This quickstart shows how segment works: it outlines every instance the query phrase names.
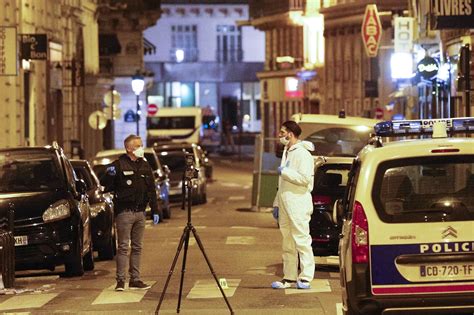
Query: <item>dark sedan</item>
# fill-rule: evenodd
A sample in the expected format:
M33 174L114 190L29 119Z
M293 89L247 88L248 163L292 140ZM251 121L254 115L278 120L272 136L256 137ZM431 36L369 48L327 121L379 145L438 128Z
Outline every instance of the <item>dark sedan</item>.
M92 237L94 250L98 251L99 258L103 260L109 260L113 259L116 253L116 230L114 222L113 203L111 193L104 193L103 188L88 162L84 160L71 160L71 163L78 178L81 179L85 182L87 189L87 193L89 200L91 212L91 219Z
M338 255L338 250L339 236L341 232L341 226L333 223L332 218L332 210L334 202L338 199L342 198L345 192L348 175L354 158L336 157L320 157L315 169L314 186L312 193L313 203L313 212L310 223L310 232L312 239L312 245L314 256L333 256Z

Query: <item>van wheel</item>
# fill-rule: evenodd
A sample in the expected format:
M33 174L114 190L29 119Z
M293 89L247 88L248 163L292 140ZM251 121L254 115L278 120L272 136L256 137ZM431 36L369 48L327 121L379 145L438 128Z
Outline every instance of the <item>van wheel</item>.
M82 256L82 239L81 237L77 237L75 246L74 247L73 252L68 262L65 263L65 272L66 276L70 277L74 277L81 276L84 274L84 268Z
M106 245L98 250L99 259L102 260L112 260L114 257L116 253L116 239L115 228L113 227L112 226L111 235Z

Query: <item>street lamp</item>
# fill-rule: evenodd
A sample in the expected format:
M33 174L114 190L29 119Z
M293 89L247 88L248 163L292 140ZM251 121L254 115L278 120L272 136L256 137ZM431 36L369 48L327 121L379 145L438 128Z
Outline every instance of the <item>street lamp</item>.
M139 135L139 125L140 111L139 96L142 91L143 91L145 82L143 77L137 70L137 72L133 77L132 75L132 79L131 86L132 84L132 89L136 96L136 133L138 137Z

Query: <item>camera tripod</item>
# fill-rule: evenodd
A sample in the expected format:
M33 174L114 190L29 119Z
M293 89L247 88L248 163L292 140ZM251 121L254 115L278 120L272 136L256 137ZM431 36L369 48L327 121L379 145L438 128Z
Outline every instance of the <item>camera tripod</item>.
M191 219L192 187L192 177L186 175L184 181L185 190L183 196L183 206L186 198L188 215L188 220L182 235L166 281L160 299L159 303L156 308L155 314L158 314L168 287L172 275L180 253L184 246L184 250L181 273L177 310L179 314L180 310L184 278L186 267L186 261L190 235L192 233L200 249L215 280L231 314L235 314L213 269L210 261L205 251L202 243L195 228L192 224Z

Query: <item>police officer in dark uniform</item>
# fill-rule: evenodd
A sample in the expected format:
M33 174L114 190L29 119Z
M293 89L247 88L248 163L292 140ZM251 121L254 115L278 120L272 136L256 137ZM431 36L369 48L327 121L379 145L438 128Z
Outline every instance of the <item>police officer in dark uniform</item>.
M150 165L143 159L144 155L144 150L142 141L140 137L135 135L129 135L124 141L126 152L115 161L107 167L105 174L101 179L101 183L105 186L105 190L114 192L114 204L115 220L117 229L118 245L118 250L116 260L116 277L117 283L115 291L123 291L125 287L127 261L129 260L129 274L130 278L129 285L129 289L147 289L151 287L140 279L140 262L144 231L146 218L145 213L145 208L149 202L152 215L158 213L158 209L154 178ZM129 242L131 246L130 260L128 254Z

